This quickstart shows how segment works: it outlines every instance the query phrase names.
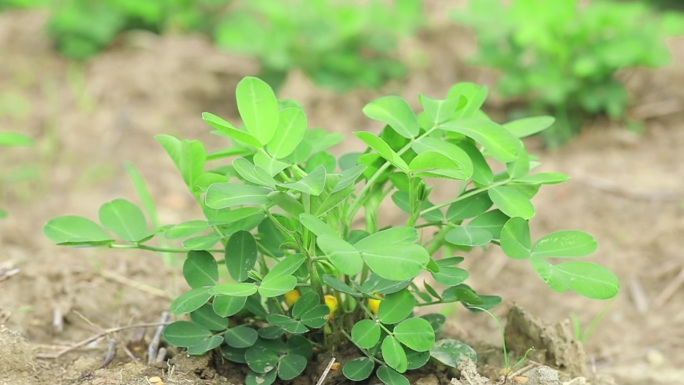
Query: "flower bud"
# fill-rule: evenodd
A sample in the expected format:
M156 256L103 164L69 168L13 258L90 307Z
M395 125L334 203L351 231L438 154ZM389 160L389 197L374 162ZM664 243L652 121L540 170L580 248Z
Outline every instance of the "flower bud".
M285 301L288 306L288 307L292 307L299 299L301 296L301 294L299 290L295 289L288 292L284 295L284 297Z

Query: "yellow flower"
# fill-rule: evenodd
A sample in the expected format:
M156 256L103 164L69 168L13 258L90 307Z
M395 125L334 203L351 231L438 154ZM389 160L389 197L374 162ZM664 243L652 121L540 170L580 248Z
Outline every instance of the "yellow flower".
M334 318L334 314L338 308L339 305L336 297L332 295L325 295L324 298L325 304L329 307L330 311L330 315L329 318L332 319Z
M369 298L368 305L369 309L375 314L377 315L381 301L381 300L371 298L370 300ZM379 297L383 297L383 295L379 294L376 295Z
M301 295L300 291L295 289L288 292L284 295L285 301L288 306L291 307L298 301L301 296Z

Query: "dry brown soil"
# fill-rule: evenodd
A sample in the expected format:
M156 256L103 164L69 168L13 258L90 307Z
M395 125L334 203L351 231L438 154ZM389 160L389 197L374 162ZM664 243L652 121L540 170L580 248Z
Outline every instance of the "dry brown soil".
M72 65L54 52L42 31L45 15L33 12L0 13L0 128L25 132L37 140L34 148L0 149L1 204L11 215L0 223L0 290L0 345L0 384L147 384L159 375L167 383L229 383L183 365L146 368L136 364L119 348L117 359L104 370L95 371L102 364L109 338L118 338L120 348L130 339L133 329L126 329L54 359L40 359L110 328L158 321L172 294L182 289L177 268L168 267L158 255L139 251L123 252L55 247L41 233L48 218L69 213L96 218L98 205L118 197L137 200L123 166L126 161L136 165L147 180L166 224L200 217L175 170L152 136L160 133L205 140L219 147L200 118L201 111L210 111L237 122L233 91L240 77L257 73L256 63L218 51L200 36L152 36L142 33L130 34L85 66ZM538 214L532 222L535 235L563 229L583 229L597 237L601 249L590 258L614 270L622 280L623 292L610 303L584 299L571 293L553 294L525 263L506 259L496 247L473 256L465 262L472 275L469 283L481 291L503 295L506 303L494 312L502 318L514 302L549 323L561 322L574 313L585 327L608 305L606 315L585 343L587 369L622 384L684 384L684 241L684 38L670 42L676 59L671 66L655 71L639 70L623 74L634 97L631 114L646 121L643 135L602 119L589 122L581 135L560 151L546 152L535 140L529 143L541 157L543 170L570 173L572 181L542 190L535 200ZM414 103L419 92L439 98L458 80L493 84L493 73L470 68L464 60L476 47L471 35L447 22L444 14L437 12L432 28L406 45L406 55L413 68L408 79L391 84L381 91L361 91L339 96L316 88L295 72L280 96L297 98L304 105L313 125L349 134L357 130L379 130L378 125L362 117L361 106L383 93L398 93ZM473 343L499 344L496 326L488 318L455 309L450 316L451 332ZM352 138L339 152L361 146ZM501 107L495 100L488 106L496 116ZM396 214L388 212L389 222Z

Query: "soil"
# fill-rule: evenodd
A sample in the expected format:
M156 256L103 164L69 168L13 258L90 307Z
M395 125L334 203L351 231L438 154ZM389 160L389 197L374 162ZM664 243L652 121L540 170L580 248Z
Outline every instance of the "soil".
M184 289L177 269L152 252L57 248L42 235L42 226L52 217L71 213L95 218L100 204L118 197L137 198L123 165L130 161L141 171L158 203L162 223L175 223L200 216L175 169L153 137L165 133L217 144L199 116L205 110L237 122L234 89L241 77L258 73L258 63L219 51L201 36L155 36L142 33L129 33L87 65L72 64L55 53L43 31L46 14L32 11L0 13L0 127L24 132L36 139L35 147L0 150L1 177L0 204L11 216L0 221L0 325L0 384L225 384L242 382L218 375L207 358L190 360L178 353L172 362L148 366L135 362L123 349L137 328L125 326L158 322L172 295ZM506 302L493 312L503 320L515 303L532 315L514 335L524 336L513 355L516 361L533 342L544 348L532 360L560 368L567 384L582 384L578 376L594 377L594 383L616 383L628 385L681 383L684 373L684 262L682 251L684 224L684 38L671 40L674 64L659 70L636 70L621 74L634 98L630 116L644 121L643 134L627 130L623 124L599 119L588 122L581 135L559 151L548 152L534 139L528 143L541 158L541 170L565 172L574 179L564 184L543 189L534 200L538 213L532 223L533 234L577 228L596 236L601 249L588 260L598 261L616 272L623 282L623 291L614 301L602 302L552 292L525 263L508 260L496 247L468 256L469 283L480 291L503 295ZM351 135L351 131L380 129L361 114L361 107L377 96L394 92L415 103L418 92L440 98L457 81L472 81L492 86L497 74L468 66L466 59L475 49L474 36L448 22L441 2L429 2L434 21L429 29L406 44L402 52L413 68L408 78L390 84L380 91L357 91L340 96L317 88L296 71L290 76L280 96L295 98L305 106L311 124ZM499 350L500 333L490 318L451 308L449 333L478 346L479 354L492 357L479 371L495 375L502 367ZM585 330L602 312L606 313L582 347L571 338L575 334L567 319L574 313ZM117 358L101 370L110 339L118 341ZM414 383L436 384L450 375L426 374ZM496 94L487 106L493 115L504 119ZM94 340L63 354L59 352L89 338ZM360 147L362 143L352 140L339 153ZM387 223L398 220L401 214L387 211ZM472 383L487 383L469 368ZM140 361L142 354L132 346L130 354Z

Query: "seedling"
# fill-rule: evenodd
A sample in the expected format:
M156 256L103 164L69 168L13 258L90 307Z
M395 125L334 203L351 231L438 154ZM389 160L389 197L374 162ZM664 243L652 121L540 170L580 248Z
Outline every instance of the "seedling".
M188 254L182 272L191 289L171 302L171 313L190 316L165 327L165 339L197 356L214 350L226 359L249 366L246 384L267 384L300 376L317 351L339 352L352 346L358 356L344 363L341 371L348 379L359 382L374 374L385 384L408 384L404 372L422 367L431 359L454 368L465 357L476 360L476 353L462 341L437 337L446 317L440 314L414 315L415 307L459 302L472 312L488 310L500 303L501 297L481 294L465 283L470 273L458 266L471 248L498 245L513 259L526 260L552 289L559 292L571 290L589 298L606 299L616 296L621 285L614 274L600 265L583 261L559 261L584 257L596 251L596 240L582 231L558 231L532 242L528 222L536 213L530 200L542 185L564 182L569 176L556 173L529 173L539 162L527 152L520 138L546 129L554 120L548 117L525 118L502 125L491 121L480 109L487 96L487 89L471 83L456 84L443 100L420 95L421 112L416 114L404 99L390 95L370 102L362 112L385 127L379 135L364 131L354 133L368 148L336 158L327 150L343 140L342 135L309 128L304 110L292 101L278 101L269 85L259 79L247 76L237 86L237 104L244 126L240 128L209 112L202 117L229 146L209 155L201 142L161 135L157 137L205 214L205 219L164 226L151 226L139 206L120 198L100 207L99 224L85 217L65 216L52 219L44 228L45 235L60 245L144 249ZM389 198L405 215L405 224L380 228L381 203ZM431 182L438 178L457 185L449 199L433 203ZM154 240L178 241L178 247L160 247ZM413 282L421 273L431 281Z

